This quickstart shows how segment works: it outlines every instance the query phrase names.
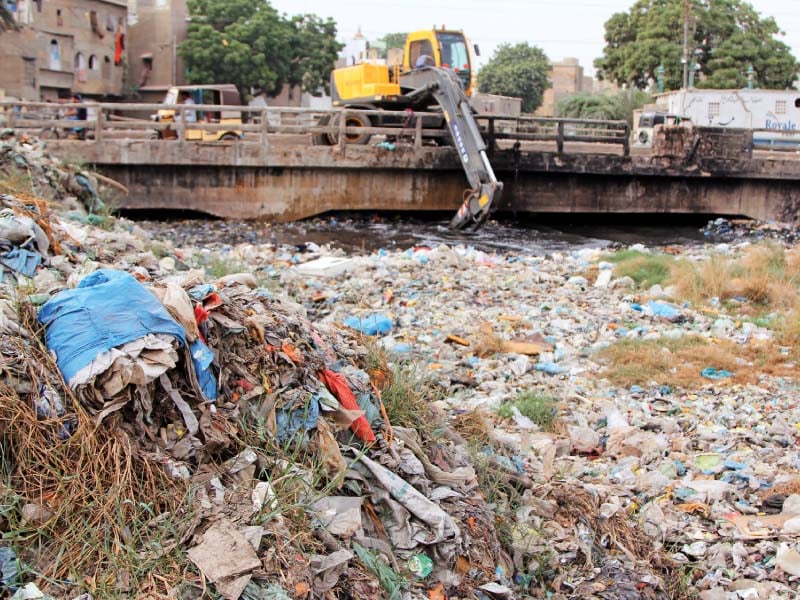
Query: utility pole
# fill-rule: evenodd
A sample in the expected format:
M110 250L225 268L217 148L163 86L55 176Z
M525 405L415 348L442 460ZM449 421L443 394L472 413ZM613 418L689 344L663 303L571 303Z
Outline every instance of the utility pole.
M682 62L683 68L682 89L688 89L689 60L689 29L690 7L690 0L684 0L684 23L683 58Z

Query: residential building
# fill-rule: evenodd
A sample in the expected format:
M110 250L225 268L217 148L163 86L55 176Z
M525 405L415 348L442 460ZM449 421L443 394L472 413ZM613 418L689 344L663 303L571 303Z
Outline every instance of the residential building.
M128 0L128 49L130 60L132 91L140 100L160 102L171 85L185 85L185 70L183 62L178 53L178 46L187 38L188 14L186 0Z
M558 103L565 97L578 92L584 91L584 70L577 58L565 58L562 62L552 62L548 76L552 86L544 91L543 102L535 114L541 116L552 116L556 115Z
M127 0L3 0L20 28L0 34L0 86L7 96L30 100L55 100L77 93L94 98L118 97L123 94L126 61L125 44Z
M590 93L609 93L617 90L616 86L607 82L596 81L590 76L584 75L584 69L579 63L578 59L568 57L559 62L552 62L548 76L552 86L544 92L543 103L535 113L538 116L557 116L558 103L566 97L579 92Z

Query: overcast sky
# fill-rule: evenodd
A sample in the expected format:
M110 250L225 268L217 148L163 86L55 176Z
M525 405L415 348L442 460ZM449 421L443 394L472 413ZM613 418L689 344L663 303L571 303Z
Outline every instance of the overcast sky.
M613 13L627 10L636 0L383 0L269 0L276 9L289 14L312 13L333 18L337 23L341 41L352 38L359 27L368 39L374 40L388 33L421 29L444 24L450 28L463 30L473 43L479 44L482 56L478 63L485 62L499 43L526 41L543 49L551 60L559 61L565 57L577 57L589 74L594 59L602 54L604 29L603 24ZM796 0L748 0L763 15L773 16L786 35L781 39L790 46L796 57L800 54L800 2Z

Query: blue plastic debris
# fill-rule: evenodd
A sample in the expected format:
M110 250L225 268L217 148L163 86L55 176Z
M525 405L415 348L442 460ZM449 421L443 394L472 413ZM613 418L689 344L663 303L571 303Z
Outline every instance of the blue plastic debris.
M0 264L5 267L30 278L34 277L37 269L42 264L42 256L38 253L21 248L14 247L10 251L0 258Z
M352 316L348 317L343 321L344 325L367 335L383 335L388 333L392 330L393 324L391 318L383 314L374 314L366 317L360 317Z
M549 374L554 375L563 373L567 370L560 365L552 362L540 362L535 365L535 370Z
M198 339L190 345L190 350L194 367L200 387L206 399L212 402L216 401L218 396L217 381L211 366L214 359L214 354L202 340Z
M18 587L19 569L19 562L16 554L12 547L4 546L0 548L0 587L5 587L13 591Z
M83 368L92 362L99 354L152 333L171 335L186 345L185 329L173 319L157 298L132 276L126 272L109 269L101 269L85 277L75 289L65 290L50 299L39 311L38 320L46 326L45 340L48 349L55 352L58 366L67 383Z
M682 314L678 311L677 307L669 303L662 301L654 301L652 300L648 302L646 312L652 316L664 318L670 321L674 321L680 318Z
M711 367L707 367L700 372L701 376L708 379L715 380L719 380L732 377L733 373L729 371L722 369L716 369Z
M215 286L208 284L201 284L195 286L188 290L188 294L196 301L201 301L216 290Z
M300 433L305 437L305 432L310 431L316 428L318 422L320 409L319 400L315 397L310 397L306 405L292 410L283 409L276 411L276 415L277 435L279 442L284 443L290 440Z
M644 388L638 385L633 385L629 388L629 392L632 394L640 394L645 392Z
M736 461L732 459L726 459L723 464L724 468L726 469L738 471L746 469L748 465L744 463Z
M385 150L391 151L395 151L397 147L395 144L388 141L383 141L377 144L376 143L376 147L381 148Z

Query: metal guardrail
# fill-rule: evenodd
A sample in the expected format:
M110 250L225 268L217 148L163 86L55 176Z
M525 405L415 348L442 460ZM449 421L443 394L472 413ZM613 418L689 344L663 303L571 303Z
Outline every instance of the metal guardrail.
M423 119L433 117L441 119L443 114L435 112L416 112L409 115L404 111L293 108L289 107L262 107L219 105L174 105L139 103L64 103L0 101L0 123L6 127L31 130L53 131L83 129L96 141L101 141L121 132L157 131L172 130L177 139L164 142L186 143L186 129L208 132L233 131L242 132L247 137L258 137L257 143L268 146L272 135L303 134L332 136L340 146L346 144L346 136L365 134L412 138L415 147L421 147L424 139L446 138L449 134L446 129L423 128ZM578 142L621 145L626 156L629 152L630 130L627 122L503 115L474 115L481 126L489 149L494 148L498 140L511 140L517 142L555 142L558 153L563 153L565 143ZM390 117L400 122L408 122L413 127L356 127L347 125L347 116L354 113L385 118ZM197 115L235 113L242 116L243 123L233 125L202 119L187 123L185 114L192 110ZM157 122L141 116L156 113L160 110L172 110L176 116L174 122ZM82 120L64 118L67 110L86 109L93 118ZM320 126L319 121L323 115L331 115L329 124Z

